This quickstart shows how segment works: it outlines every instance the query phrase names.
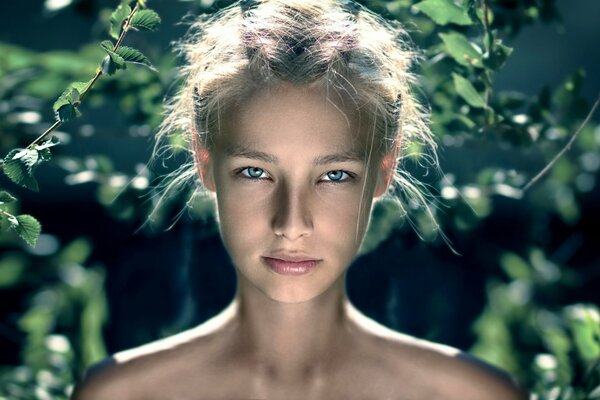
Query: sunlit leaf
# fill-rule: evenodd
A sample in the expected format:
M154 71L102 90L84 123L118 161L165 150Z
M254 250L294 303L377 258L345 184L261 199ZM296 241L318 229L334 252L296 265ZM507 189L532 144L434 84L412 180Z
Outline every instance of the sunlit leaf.
M545 326L540 326L540 333L545 344L552 353L558 359L557 382L561 385L566 385L571 381L573 372L569 359L569 355L572 345L568 335L563 330L556 326L550 325Z
M415 4L415 7L422 11L439 25L445 25L449 23L452 23L460 25L471 25L473 22L464 9L455 4L452 0L425 0Z
M107 316L107 308L106 299L104 293L101 289L102 288L103 276L95 271L90 271L87 275L86 287L88 286L86 293L87 297L85 306L82 312L81 328L82 332L82 356L86 364L90 364L98 361L106 357L106 350L102 336L102 328Z
M471 42L463 35L457 32L447 33L448 34L442 33L439 34L446 47L448 54L457 62L462 65L469 66L479 67L479 68L483 67L481 49Z
M51 327L53 318L52 314L48 308L35 307L30 309L22 316L18 322L20 328L29 334L34 335L45 335Z
M566 308L566 314L569 325L575 341L575 346L581 358L589 362L600 358L600 314L597 308L591 305L577 304Z
M452 74L455 89L460 96L470 105L474 107L481 108L485 107L485 103L483 98L469 81L461 76L455 73Z
M71 88L76 89L80 97L89 90L93 81L94 80L88 80L90 81L82 82L75 82L71 84Z
M53 107L54 112L57 113L60 108L66 105L72 105L79 100L79 94L77 90L71 87L65 89L58 99L54 102Z
M531 266L521 257L514 253L508 252L504 253L500 259L500 264L505 272L511 279L516 280L531 281L533 276L533 272Z
M154 11L150 9L145 9L139 11L134 14L130 21L130 26L140 30L151 31L156 30L161 21L160 16Z

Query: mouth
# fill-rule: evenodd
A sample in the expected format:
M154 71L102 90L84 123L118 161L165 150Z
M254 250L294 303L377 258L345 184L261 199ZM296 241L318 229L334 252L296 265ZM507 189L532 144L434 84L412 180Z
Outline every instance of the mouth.
M282 256L277 257L262 257L263 262L274 272L281 275L296 276L307 274L313 270L321 260L306 258L308 257Z

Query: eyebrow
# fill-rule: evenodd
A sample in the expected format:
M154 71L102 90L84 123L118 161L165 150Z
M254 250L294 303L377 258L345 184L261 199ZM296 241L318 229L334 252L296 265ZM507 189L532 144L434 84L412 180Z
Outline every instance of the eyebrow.
M267 153L259 151L252 150L244 146L236 146L234 147L227 147L225 152L228 157L238 157L251 159L263 161L268 163L277 164L279 159Z
M228 157L238 157L252 159L274 164L278 164L280 159L270 154L260 151L256 151L244 146L236 146L234 147L228 147L225 152ZM355 151L347 151L339 153L318 156L313 160L313 164L319 166L325 165L338 162L364 162L364 156Z
M315 158L313 162L315 165L320 166L332 163L341 162L364 162L364 157L360 154L356 152L352 151L348 151L346 152L326 155Z

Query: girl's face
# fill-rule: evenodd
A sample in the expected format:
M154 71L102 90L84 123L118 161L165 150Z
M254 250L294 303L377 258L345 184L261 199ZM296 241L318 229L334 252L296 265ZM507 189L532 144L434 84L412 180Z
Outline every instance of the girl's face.
M220 132L211 151L197 148L197 163L205 186L216 193L220 230L224 244L238 272L240 285L250 285L274 300L282 302L300 302L312 299L333 286L343 287L344 274L357 253L368 224L373 196L382 194L386 187L390 168L384 168L381 158L374 150L369 160L369 140L361 134L337 106L323 96L317 89L282 84L278 89L257 93L240 108L221 119Z

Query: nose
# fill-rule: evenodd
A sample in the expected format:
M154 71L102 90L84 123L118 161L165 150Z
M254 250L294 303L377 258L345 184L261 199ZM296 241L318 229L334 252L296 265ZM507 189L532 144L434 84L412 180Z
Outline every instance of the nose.
M295 240L301 237L310 236L313 230L313 222L310 210L309 198L308 193L300 188L294 189L286 185L282 185L278 191L274 199L274 213L272 223L273 232L278 236L284 237L289 240Z

